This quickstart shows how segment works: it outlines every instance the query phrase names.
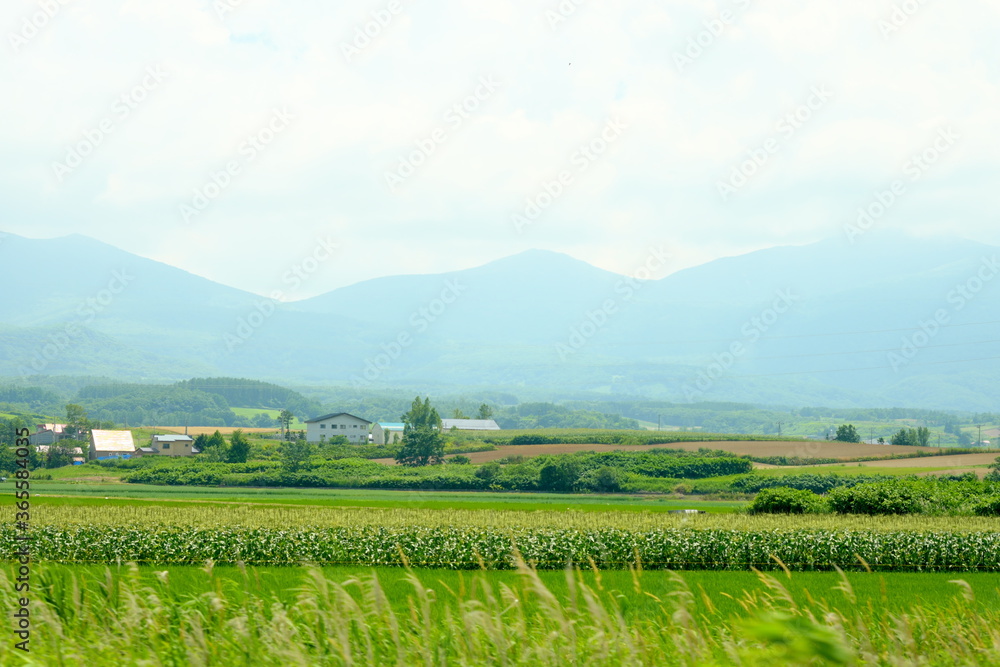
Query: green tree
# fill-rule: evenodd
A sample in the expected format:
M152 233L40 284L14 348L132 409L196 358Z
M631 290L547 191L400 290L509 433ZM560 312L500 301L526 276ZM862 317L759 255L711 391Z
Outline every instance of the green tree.
M294 419L294 415L289 409L282 409L277 419L282 429L282 437L290 439L288 437L290 430L290 425Z
M452 415L452 419L469 419L469 417L463 412L461 408L455 408Z
M193 443L193 448L201 452L205 452L208 445L209 438L206 434L202 433L202 434L197 435Z
M542 467L540 472L539 487L544 491L567 492L572 491L574 485L581 477L581 464L573 458L565 457Z
M66 412L66 433L72 437L85 435L91 426L87 413L83 407L77 404L68 404L65 406Z
M493 418L493 411L491 407L484 403L479 406L477 414L477 419L484 420Z
M224 462L228 460L228 444L220 432L216 429L215 433L205 439L201 448L202 456L206 462Z
M313 448L309 443L298 440L284 442L280 447L282 467L289 472L296 472L305 465L313 452Z
M441 463L444 455L444 442L439 432L430 428L423 427L404 432L401 446L395 457L397 462L402 465L413 466L422 466Z
M244 435L242 429L237 429L232 434L230 441L230 445L227 453L226 460L229 463L246 463L250 449L250 443Z
M930 438L931 434L929 428L921 426L914 430L913 429L912 438L917 445L924 447L930 446Z
M835 438L835 440L843 442L857 443L861 443L861 438L856 428L851 424L847 424L838 426Z
M409 411L403 415L404 431L401 448L396 456L396 461L402 465L419 466L442 463L444 453L444 442L440 433L441 419L436 409L432 407L427 396L422 402L418 395L414 400Z
M474 474L477 478L482 480L488 485L492 485L498 480L502 473L502 467L497 461L490 461L478 467Z
M902 428L890 438L890 445L896 445L911 446L916 444L913 434L911 429Z
M404 438L406 429L429 428L436 429L440 429L441 425L441 418L436 409L432 407L427 396L422 402L418 395L414 400L409 411L401 416L404 423Z
M58 468L72 464L74 456L71 447L80 446L74 441L70 440L62 441L66 446L62 444L58 445L51 445L45 457L45 468Z

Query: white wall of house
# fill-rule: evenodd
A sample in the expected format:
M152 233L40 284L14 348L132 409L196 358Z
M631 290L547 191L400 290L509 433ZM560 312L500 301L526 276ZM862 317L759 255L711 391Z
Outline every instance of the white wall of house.
M332 437L340 435L345 436L351 444L367 444L370 423L366 420L344 413L318 420L307 422L307 441L318 443L324 440L328 440Z
M380 445L391 444L397 443L401 441L403 436L403 430L400 428L387 428L378 422L372 425L371 433L372 435L372 443Z

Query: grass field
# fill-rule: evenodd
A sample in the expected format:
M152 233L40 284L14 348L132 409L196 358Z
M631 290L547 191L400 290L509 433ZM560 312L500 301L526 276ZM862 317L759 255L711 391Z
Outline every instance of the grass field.
M282 411L278 409L268 408L232 407L231 410L238 416L252 418L261 413L266 414L276 421ZM306 424L301 421L299 417L295 417L290 426L292 430L306 430Z
M861 664L922 665L992 665L1000 661L1000 619L997 575L817 574L690 573L558 571L480 572L355 568L200 568L65 567L36 565L32 593L33 636L30 655L13 650L13 639L0 645L0 665L154 664L159 665L487 665L838 665ZM0 614L14 614L13 569L0 568Z
M43 505L79 504L88 499L99 505L109 498L127 501L166 502L185 501L347 507L450 509L517 510L528 511L550 509L599 512L611 510L663 512L678 509L700 509L710 512L731 512L745 505L742 501L718 501L691 499L674 499L653 495L606 495L410 491L334 489L269 489L167 486L124 484L33 482L33 502ZM0 485L0 494L5 488L13 494L12 480Z

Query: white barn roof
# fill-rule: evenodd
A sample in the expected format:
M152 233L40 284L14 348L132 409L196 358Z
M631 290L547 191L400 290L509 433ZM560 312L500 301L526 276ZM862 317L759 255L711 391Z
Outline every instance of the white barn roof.
M91 436L92 442L95 450L107 452L120 452L133 453L136 449L131 431L91 430Z
M501 430L499 426L494 420L490 419L483 420L479 419L442 419L442 430L448 430L454 427L460 430Z

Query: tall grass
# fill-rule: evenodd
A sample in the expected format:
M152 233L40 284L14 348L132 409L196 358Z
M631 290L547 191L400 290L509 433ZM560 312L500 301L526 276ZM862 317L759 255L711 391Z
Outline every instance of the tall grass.
M784 575L758 574L767 589L740 598L743 614L727 618L698 611L713 606L710 594L692 589L681 575L673 575L673 591L659 597L643 589L643 570L632 569L631 590L615 590L575 569L565 570L566 594L556 595L524 561L517 562L519 578L511 584L494 582L487 573L476 574L455 589L410 572L406 606L394 605L376 573L338 581L313 568L290 604L259 593L254 571L247 568L234 591L206 564L200 590L181 594L165 570L152 582L144 581L137 568L107 569L100 581L87 583L68 570L41 571L33 593L34 632L30 655L13 650L9 641L0 644L0 665L260 665L819 665L877 664L896 665L991 665L1000 663L1000 614L978 605L970 587L958 579L955 584L962 594L944 608L916 605L901 613L857 605L849 580L842 576L834 594L836 604L789 592ZM15 594L10 576L0 571L0 613L10 615ZM654 598L655 611L637 619L626 611L629 600L636 596Z

